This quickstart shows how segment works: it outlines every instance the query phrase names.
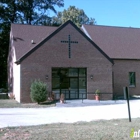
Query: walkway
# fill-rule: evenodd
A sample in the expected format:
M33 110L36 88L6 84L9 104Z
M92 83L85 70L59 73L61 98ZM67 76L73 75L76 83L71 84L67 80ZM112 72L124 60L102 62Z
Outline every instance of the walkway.
M56 107L44 108L12 108L0 109L0 128L4 127L13 126L21 126L38 125L42 124L59 123L70 123L82 121L86 121L89 122L89 121L105 119L106 120L113 119L128 118L128 113L126 101L122 100L123 101L99 101L101 102L90 100L84 100L84 103L81 102L81 100L73 100L71 101L66 101L66 104L62 104L58 103L57 102ZM131 110L131 114L132 118L135 118L140 117L140 100L133 100L130 102Z

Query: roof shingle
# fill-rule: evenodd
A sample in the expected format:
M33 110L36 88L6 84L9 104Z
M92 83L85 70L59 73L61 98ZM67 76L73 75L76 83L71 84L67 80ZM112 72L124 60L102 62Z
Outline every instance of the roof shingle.
M115 27L108 26L90 25L89 25L83 25L82 28L84 32L86 30L85 34L89 35L95 44L96 43L110 58L117 59L140 59L140 29L138 28ZM11 26L11 30L13 34L13 44L15 48L16 56L16 60L20 59L23 56L35 47L36 45L42 41L60 27L42 26L25 25L21 24L12 24ZM33 41L35 43L32 43L32 39Z
M40 42L45 38L50 35L53 31L54 31L59 27L43 26L35 26L31 25L15 24L11 24L11 28L13 36L13 44L15 48L16 58L17 60L22 57L22 56L28 52L33 48ZM32 42L33 39L33 44Z
M140 59L140 28L118 27L107 26L93 25L83 25L82 28L86 29L86 30L88 34L95 43L111 58L118 59Z

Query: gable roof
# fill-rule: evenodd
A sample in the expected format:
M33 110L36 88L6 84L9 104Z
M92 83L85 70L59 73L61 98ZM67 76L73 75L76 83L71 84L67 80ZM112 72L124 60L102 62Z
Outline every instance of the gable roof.
M122 27L101 26L99 25L83 25L82 28L87 35L88 36L107 54L110 58L115 59L140 59L140 28Z
M81 34L99 51L113 64L113 61L109 58L109 56L105 53L89 37L87 37L87 35L82 31L72 21L69 20L59 27L49 27L49 28L45 26L42 26L43 27L43 29L40 31L39 34L35 34L39 32L37 31L38 29L33 29L34 30L33 33L32 33L32 30L30 30L31 25L27 25L27 27L28 29L25 30L28 31L28 32L26 32L26 33L24 32L24 29L26 26L23 25L22 26L21 28L22 28L22 31L21 30L19 34L22 33L22 34L28 34L29 31L30 30L30 34L28 35L30 38L28 41L29 44L26 43L27 47L25 47L26 49L21 48L24 47L25 45L22 44L22 47L20 46L20 47L22 50L25 50L22 53L18 54L17 61L16 61L17 64L21 63L26 57L29 56L30 54L33 53L35 50L38 49L39 47L42 46L42 44L44 44L45 42L48 41L49 39L52 38L55 34L58 33L60 30L62 30L64 27L67 26L68 24L71 24ZM33 36L35 39L34 39L36 44L33 44L31 45L31 43L30 40L31 40L32 35L31 34L33 34ZM19 46L18 45L20 45L21 43L20 44L16 44L17 45L17 47L15 47L18 50L21 51L21 50L18 48ZM13 31L13 34L15 36L14 31ZM46 36L44 34L46 33ZM26 35L23 35L23 36L26 36ZM42 37L44 37L43 40ZM28 26L30 26L29 28ZM41 28L41 26L39 28ZM35 28L34 26L33 28ZM20 40L22 42L21 39ZM19 52L17 51L17 53ZM25 38L28 39L28 38ZM19 36L18 37L19 38ZM39 39L41 39L39 40ZM39 42L39 41L41 41ZM15 43L14 44L15 45ZM30 47L29 46L30 45ZM45 28L44 28L45 27ZM45 29L46 28L46 29ZM22 32L23 31L23 32ZM42 31L42 32L41 32ZM17 34L18 35L18 34ZM45 37L44 36L45 36ZM24 40L23 40L24 41ZM36 43L37 42L37 43ZM25 51L26 50L26 51Z

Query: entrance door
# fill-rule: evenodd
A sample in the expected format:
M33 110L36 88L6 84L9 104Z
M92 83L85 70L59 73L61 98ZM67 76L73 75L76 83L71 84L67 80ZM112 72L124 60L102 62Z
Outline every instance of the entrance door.
M52 90L55 94L56 95L56 99L60 99L60 94L63 93L65 94L65 98L68 99L77 99L86 98L87 96L87 91L86 72L86 68L52 68Z
M70 86L69 82L69 78L68 77L64 77L63 80L62 82L61 80L60 87L60 93L61 93L65 94L65 98L68 99L70 99L69 88L70 87L69 84Z
M70 78L70 86L69 91L70 95L70 99L78 99L78 78Z

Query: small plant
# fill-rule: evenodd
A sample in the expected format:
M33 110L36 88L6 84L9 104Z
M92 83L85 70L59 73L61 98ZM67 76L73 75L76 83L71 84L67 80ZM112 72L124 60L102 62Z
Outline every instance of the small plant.
M99 95L100 94L100 90L98 88L95 92L96 95Z
M15 99L15 95L13 93L9 93L8 95L10 99Z
M47 89L47 84L43 82L40 81L40 80L36 80L31 84L30 91L31 89L30 95L31 99L33 102L37 102L39 104L41 102L46 101L47 97L47 92L48 94Z
M55 93L51 92L48 98L48 100L53 101L55 101Z
M61 92L60 99L60 103L64 103L65 97L66 96L62 93Z
M100 94L100 90L97 89L95 92L95 99L98 100L100 99L100 95L98 94Z

